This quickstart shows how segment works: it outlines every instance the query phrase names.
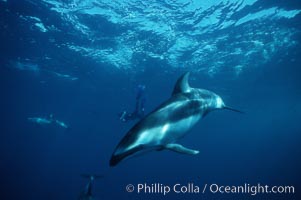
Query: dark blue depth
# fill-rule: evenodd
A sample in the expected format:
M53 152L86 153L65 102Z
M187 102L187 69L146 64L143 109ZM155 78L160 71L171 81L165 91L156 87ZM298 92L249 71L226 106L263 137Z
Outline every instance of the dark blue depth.
M0 145L1 199L45 200L60 199L77 199L89 181L80 174L97 174L105 176L94 181L93 194L99 199L269 199L300 199L301 142L301 81L300 14L290 19L281 19L273 23L277 27L294 28L295 32L291 39L298 42L290 48L280 49L266 62L260 63L261 55L250 61L247 67L238 75L228 66L212 76L201 70L180 66L173 66L167 61L149 57L138 53L133 56L131 68L119 69L106 62L100 63L90 57L69 49L63 44L89 45L93 46L94 42L70 29L71 25L62 20L61 16L44 3L36 1L9 1L0 1L0 80L1 94ZM228 105L243 110L246 114L238 114L227 110L212 112L198 123L187 136L179 142L185 146L200 150L200 154L193 156L179 154L169 151L156 151L127 160L113 168L109 168L109 160L114 149L120 140L136 121L124 123L119 120L119 113L125 110L134 111L138 84L145 85L145 114L149 113L170 96L177 78L185 71L191 71L190 86L211 90L220 95ZM296 194L262 194L254 196L246 194L171 194L164 196L160 194L140 194L126 192L125 187L129 184L136 185L141 183L172 185L179 183L185 185L192 183L200 185L216 183L222 185L264 184L271 185L294 185ZM94 27L95 46L107 47L120 41L112 41L113 37L120 35L132 27L119 26L102 17L95 20L83 15L80 20L90 27ZM242 12L256 11L261 7L269 8L275 6L290 10L301 10L301 4L282 1L265 2L259 1L252 6L247 7ZM33 26L33 19L23 20L19 16L38 16L47 28L54 24L60 31L42 32L37 26ZM49 118L52 113L54 119L65 123L68 127L64 128L58 123L42 125L30 122L27 118L34 117ZM159 45L160 38L155 38L146 31L138 35L140 41L147 40ZM230 35L230 39L220 48L225 49L238 40ZM181 57L180 62L191 59L192 55L188 51ZM237 59L229 63L239 63L245 61ZM179 28L184 32L189 30L184 26ZM221 33L211 33L208 37L214 36ZM233 28L227 31L239 32ZM256 63L256 67L252 67L252 62ZM206 67L212 66L213 62Z

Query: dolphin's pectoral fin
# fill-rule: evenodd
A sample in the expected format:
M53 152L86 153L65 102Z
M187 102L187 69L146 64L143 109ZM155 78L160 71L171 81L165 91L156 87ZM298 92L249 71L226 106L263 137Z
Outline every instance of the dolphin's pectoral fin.
M189 149L179 144L167 144L166 146L165 144L165 149L167 149L180 153L194 155L198 154L200 152L197 150Z

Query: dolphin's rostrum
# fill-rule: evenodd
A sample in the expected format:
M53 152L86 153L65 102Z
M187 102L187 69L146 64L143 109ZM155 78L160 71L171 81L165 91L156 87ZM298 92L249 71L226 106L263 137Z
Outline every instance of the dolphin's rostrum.
M122 160L126 158L137 154L141 152L153 150L161 150L166 149L181 153L194 155L199 153L199 151L187 148L177 143L179 139L183 137L200 119L213 110L222 109L226 109L238 112L241 112L225 105L222 99L216 94L210 91L202 89L192 88L188 85L189 71L179 78L175 86L171 97L143 119L133 126L117 146L110 160L110 166L115 166Z

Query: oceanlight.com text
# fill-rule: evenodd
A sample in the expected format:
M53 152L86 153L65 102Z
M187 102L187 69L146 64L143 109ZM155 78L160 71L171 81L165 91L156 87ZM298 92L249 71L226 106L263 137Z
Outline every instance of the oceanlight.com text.
M276 186L262 185L259 183L256 185L252 185L245 183L244 185L236 186L226 186L215 184L213 184L209 185L209 191L212 193L217 193L236 194L249 194L255 196L253 195L262 194L294 194L295 190L294 186Z
M171 184L171 185L159 183L148 183L128 184L126 187L126 191L130 193L134 192L138 194L156 194L167 195L171 193L180 194L204 194L208 193L215 194L248 194L253 196L261 194L295 194L295 186L272 186L264 184L251 184L245 183L241 185L222 185L214 183L210 184L198 184L191 182L183 184L179 183Z

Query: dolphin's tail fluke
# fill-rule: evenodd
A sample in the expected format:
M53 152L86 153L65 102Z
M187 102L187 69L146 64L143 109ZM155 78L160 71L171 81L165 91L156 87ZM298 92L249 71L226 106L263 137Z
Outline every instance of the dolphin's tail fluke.
M223 108L229 110L243 114L245 114L245 112L235 109L231 107L226 106Z
M134 148L119 154L115 154L115 153L113 154L110 160L110 165L111 167L116 166L119 162L123 160L127 157L131 156L137 152L141 151L144 148L143 145L140 145Z

